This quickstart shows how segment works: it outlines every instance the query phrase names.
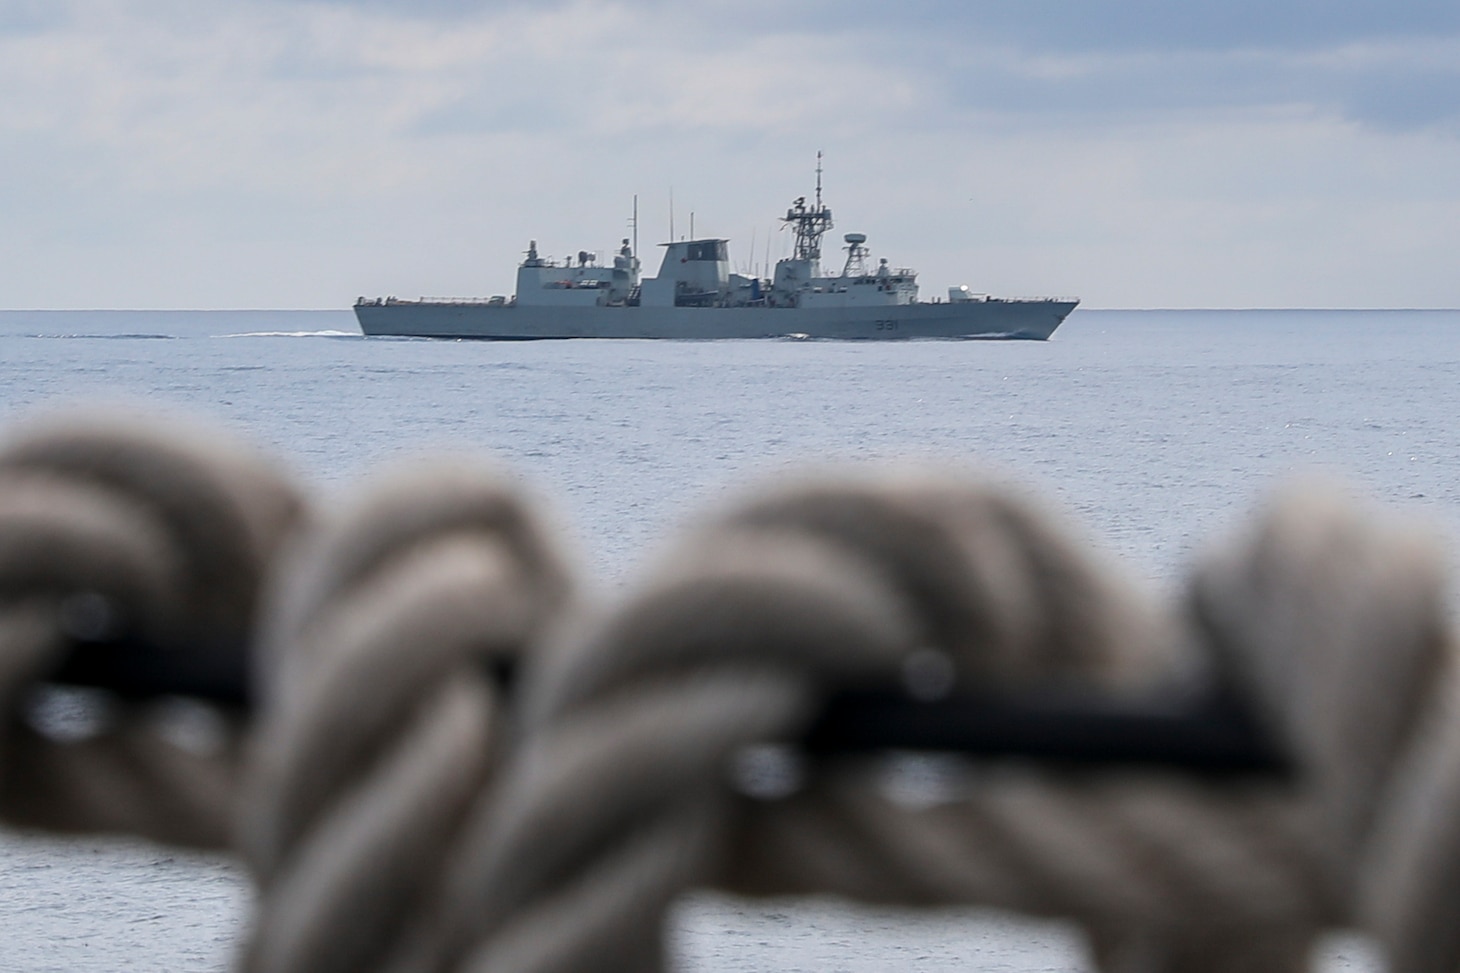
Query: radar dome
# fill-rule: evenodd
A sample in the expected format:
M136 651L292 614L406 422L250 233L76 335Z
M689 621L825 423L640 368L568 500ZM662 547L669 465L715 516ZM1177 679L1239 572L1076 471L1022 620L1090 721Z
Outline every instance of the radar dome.
M866 242L867 238L867 234L854 232L845 234L844 241L850 245L859 245Z

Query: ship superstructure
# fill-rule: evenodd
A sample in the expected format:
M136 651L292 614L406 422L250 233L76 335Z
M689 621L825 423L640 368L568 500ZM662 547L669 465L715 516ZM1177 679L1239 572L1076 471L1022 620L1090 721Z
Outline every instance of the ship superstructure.
M610 266L600 266L595 252L579 251L576 263L570 259L559 263L539 257L536 239L530 242L526 255L517 272L517 301L534 306L561 307L625 306L632 300L637 300L639 286L639 262L626 238Z

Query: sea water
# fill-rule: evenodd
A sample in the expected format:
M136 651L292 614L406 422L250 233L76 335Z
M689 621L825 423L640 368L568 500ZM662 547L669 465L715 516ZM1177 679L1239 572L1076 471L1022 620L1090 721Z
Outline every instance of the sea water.
M21 417L65 404L126 401L229 427L285 461L318 504L336 504L374 473L428 452L467 451L489 457L524 479L571 538L585 571L608 588L624 583L674 528L764 480L802 467L854 462L917 462L990 472L1051 502L1153 589L1171 588L1203 547L1240 522L1280 483L1311 471L1344 479L1361 493L1460 537L1460 311L1090 311L1080 310L1047 342L452 342L361 338L348 311L0 312L0 429ZM216 969L225 967L250 909L246 883L230 863L130 842L54 840L0 833L0 970ZM752 904L700 895L675 912L673 944L691 970L1074 970L1082 966L1079 939L1067 926L957 910L929 914L855 908L833 903ZM1325 969L1378 969L1364 942L1350 939L1328 944Z

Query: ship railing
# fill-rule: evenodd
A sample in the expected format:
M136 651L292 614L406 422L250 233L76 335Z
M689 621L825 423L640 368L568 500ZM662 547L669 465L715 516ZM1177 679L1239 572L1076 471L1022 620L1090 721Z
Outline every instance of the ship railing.
M440 303L478 305L502 305L508 301L505 297L499 295L490 297L450 297L424 296L418 299L418 303Z
M958 301L952 301L941 296L915 302L925 304L989 303L1043 303L1050 302L1079 304L1080 298L1072 296L1007 296L982 293L971 293L968 298Z

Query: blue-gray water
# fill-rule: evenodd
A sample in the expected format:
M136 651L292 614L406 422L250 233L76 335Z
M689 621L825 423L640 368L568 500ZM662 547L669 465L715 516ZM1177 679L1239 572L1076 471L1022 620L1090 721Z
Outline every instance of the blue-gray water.
M228 424L287 459L325 504L375 468L425 448L468 448L494 454L538 487L576 537L585 562L599 578L616 581L676 522L757 476L813 460L914 457L990 464L1055 500L1138 575L1160 585L1178 577L1192 553L1237 520L1282 476L1315 469L1341 472L1368 494L1455 530L1460 513L1460 312L1077 312L1049 343L593 342L483 343L361 339L348 312L0 312L0 423L55 402L126 397ZM0 970L210 969L224 966L248 903L233 869L160 849L93 841L60 843L0 835ZM676 942L695 970L1079 969L1078 945L1065 929L995 917L872 913L822 905L757 910L703 898L682 909ZM1374 969L1359 943L1338 944L1328 968Z

